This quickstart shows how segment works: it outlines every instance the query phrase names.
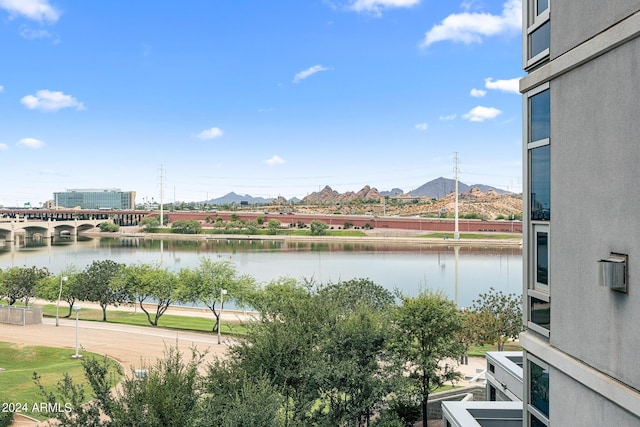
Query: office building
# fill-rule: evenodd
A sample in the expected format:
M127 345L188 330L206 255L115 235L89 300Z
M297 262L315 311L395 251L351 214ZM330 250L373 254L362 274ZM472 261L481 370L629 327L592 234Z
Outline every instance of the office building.
M126 210L135 209L135 191L124 192L119 189L71 189L64 192L58 192L54 193L54 203L56 207L90 209L111 209Z
M524 281L523 293L526 331L522 333L524 388L524 426L640 426L640 366L638 357L640 334L636 329L640 322L640 229L636 224L640 205L637 189L640 154L640 57L640 3L636 0L596 1L523 0L523 67L527 74L519 83L523 98L524 239L523 243Z

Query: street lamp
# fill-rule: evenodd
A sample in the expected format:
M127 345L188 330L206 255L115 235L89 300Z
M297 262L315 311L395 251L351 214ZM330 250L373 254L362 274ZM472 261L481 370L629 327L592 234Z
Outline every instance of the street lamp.
M78 351L79 347L78 336L78 314L80 310L82 307L78 305L73 305L72 309L76 312L76 350L75 355L72 356L72 359L79 359L83 357L82 355L79 355Z
M223 296L227 294L227 290L225 289L221 289L220 293L221 301L221 306L218 321L218 344L221 344L221 325L223 306Z
M59 295L58 298L56 308L56 327L59 326L59 306L61 297L63 282L68 280L68 276L61 276L60 281Z

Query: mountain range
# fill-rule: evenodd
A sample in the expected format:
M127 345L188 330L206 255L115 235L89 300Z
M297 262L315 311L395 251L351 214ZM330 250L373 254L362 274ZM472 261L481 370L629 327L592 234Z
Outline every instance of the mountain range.
M276 203L281 204L304 202L308 203L331 202L349 202L358 199L374 199L387 196L394 197L404 195L404 191L399 188L394 188L388 191L380 191L367 185L357 192L350 191L343 193L339 193L327 186L318 192L314 192L308 195L301 200L295 197L288 200L282 197L273 198L254 197L248 194L242 195L231 192L221 197L205 201L204 203L216 205L233 204L242 204L259 205ZM406 194L411 197L427 197L439 199L453 192L455 188L455 180L440 177L422 185ZM472 188L476 188L485 193L492 190L499 194L510 194L507 191L483 184L477 184L469 185L458 181L458 194L469 192Z

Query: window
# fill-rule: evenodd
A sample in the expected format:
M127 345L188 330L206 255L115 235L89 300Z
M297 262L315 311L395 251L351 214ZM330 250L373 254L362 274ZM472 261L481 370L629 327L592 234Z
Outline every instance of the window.
M531 406L547 417L549 416L549 374L547 368L539 365L531 360L529 362L529 402Z
M550 330L550 302L531 296L529 298L529 321L547 330Z
M548 140L550 137L550 90L546 89L534 95L529 97L528 115L529 127L529 143L539 141Z
M531 220L550 220L550 146L546 145L529 150L530 156L530 163L529 167L530 173L530 202Z
M550 15L549 0L528 0L528 8L526 38L524 41L524 49L526 49L524 68L526 69L539 63L544 60L548 59L550 48Z
M496 401L496 388L491 385L488 386L489 390L489 401Z
M530 47L529 45L530 58L534 58L549 49L550 43L550 21L546 21L544 24L537 28L529 34L529 39Z
M536 236L536 251L535 255L536 259L536 269L535 273L536 277L536 283L542 284L548 286L549 282L548 277L549 266L548 253L548 232L545 231L535 232Z
M546 424L533 415L531 413L530 418L530 427L546 427Z
M535 4L536 10L536 16L540 15L548 9L549 5L549 0L537 0Z

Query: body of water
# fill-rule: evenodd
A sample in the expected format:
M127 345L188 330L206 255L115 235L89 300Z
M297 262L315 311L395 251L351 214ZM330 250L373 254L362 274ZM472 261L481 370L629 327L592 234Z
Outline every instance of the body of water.
M473 300L492 287L505 293L522 294L522 254L520 248L509 246L501 247L433 246L385 243L333 243L232 240L210 240L190 241L168 240L147 240L140 238L81 238L56 239L52 242L44 241L29 241L23 246L13 246L9 243L0 249L0 269L15 266L32 266L47 267L52 273L57 273L69 265L75 265L80 271L94 260L110 259L125 264L140 262L147 263L158 262L170 270L177 271L185 267L197 267L200 257L208 257L228 259L234 262L241 273L249 274L264 283L282 276L313 279L322 283L359 278L368 278L390 290L397 288L406 294L415 295L422 289L430 288L443 291L461 307L470 306Z

